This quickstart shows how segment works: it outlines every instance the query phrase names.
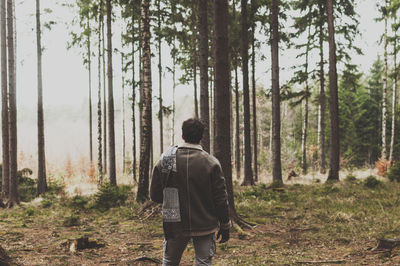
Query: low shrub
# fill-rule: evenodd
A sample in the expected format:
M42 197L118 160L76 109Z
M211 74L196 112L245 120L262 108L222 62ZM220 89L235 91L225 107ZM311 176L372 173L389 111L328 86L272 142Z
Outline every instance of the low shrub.
M364 181L364 186L372 189L381 186L382 182L375 177L371 175L372 176L368 176Z
M111 208L120 206L124 204L128 197L129 191L130 193L131 187L125 185L121 186L115 186L108 183L106 183L100 187L98 192L94 195L94 201L92 207L101 211L105 211Z
M79 215L75 214L70 214L72 215L66 216L64 218L63 223L62 223L64 227L78 226L80 223L80 219Z
M398 163L393 164L393 166L391 166L387 174L387 178L388 177L390 181L395 181L400 182L400 162L396 162Z
M87 205L89 201L89 198L83 196L77 195L68 200L67 205L69 207L75 209L82 209L80 210L86 209Z
M345 179L344 181L350 183L355 183L357 182L357 178L352 174L348 174Z

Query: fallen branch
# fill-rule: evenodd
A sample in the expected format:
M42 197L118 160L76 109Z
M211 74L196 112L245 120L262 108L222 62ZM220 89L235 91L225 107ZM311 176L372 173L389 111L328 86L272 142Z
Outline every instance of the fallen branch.
M391 250L396 247L399 246L400 246L400 239L385 239L381 238L383 239L378 239L378 246L371 250L374 250L372 251L379 250Z
M139 257L133 260L133 262L137 262L141 261L142 262L146 261L158 264L161 264L161 260L160 260L156 258L152 258L144 256L143 257Z

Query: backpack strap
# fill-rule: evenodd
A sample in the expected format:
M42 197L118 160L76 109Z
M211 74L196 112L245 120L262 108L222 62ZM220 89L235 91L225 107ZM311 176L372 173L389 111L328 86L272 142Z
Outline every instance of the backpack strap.
M162 154L161 159L161 171L164 176L165 176L164 180L163 189L167 186L169 178L171 174L171 172L176 172L176 154L178 147L179 146L171 146Z

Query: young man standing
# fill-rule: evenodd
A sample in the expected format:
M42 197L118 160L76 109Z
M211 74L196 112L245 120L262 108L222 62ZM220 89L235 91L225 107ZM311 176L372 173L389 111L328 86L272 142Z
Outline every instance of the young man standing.
M199 144L203 135L204 125L199 119L191 118L182 123L182 137L185 143L179 146L169 148L161 157L153 171L150 193L152 201L163 204L163 225L165 238L164 243L163 265L179 265L183 253L190 239L192 239L195 251L195 265L210 265L216 249L216 231L218 240L222 236L220 244L229 240L229 230L230 226L228 200L225 181L220 164L216 158L205 152Z

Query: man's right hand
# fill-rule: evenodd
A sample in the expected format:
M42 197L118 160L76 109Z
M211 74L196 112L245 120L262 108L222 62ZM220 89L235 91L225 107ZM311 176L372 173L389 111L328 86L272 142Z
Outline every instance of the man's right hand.
M220 229L217 234L217 238L215 239L219 240L219 239L222 235L221 241L220 239L219 243L224 243L228 241L230 237L230 234L229 229Z

